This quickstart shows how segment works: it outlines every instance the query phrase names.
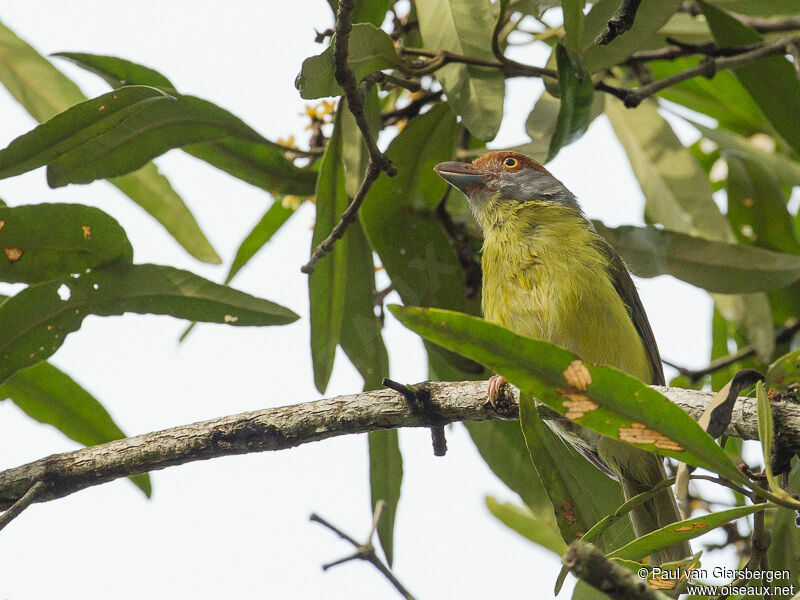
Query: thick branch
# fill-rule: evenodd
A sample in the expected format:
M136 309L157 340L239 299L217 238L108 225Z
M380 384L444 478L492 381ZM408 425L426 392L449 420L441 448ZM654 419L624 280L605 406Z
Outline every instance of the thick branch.
M36 495L35 501L40 502L62 497L83 489L120 478L177 465L224 456L285 449L337 436L401 427L429 427L461 421L511 420L518 418L518 393L514 388L494 410L487 402L487 382L428 382L417 385L431 395L424 412L410 405L401 394L386 389L239 414L154 432L48 457L0 472L0 510L9 508L39 481L45 484ZM800 403L775 399L772 404L775 430L785 448L797 452L800 448ZM755 399L739 398L726 434L744 439L758 439ZM697 421L713 397L713 393L677 388L655 387Z
M667 597L652 589L646 581L627 569L611 561L593 544L576 540L569 547L563 558L563 564L577 577L583 580L613 599L628 600L663 600Z

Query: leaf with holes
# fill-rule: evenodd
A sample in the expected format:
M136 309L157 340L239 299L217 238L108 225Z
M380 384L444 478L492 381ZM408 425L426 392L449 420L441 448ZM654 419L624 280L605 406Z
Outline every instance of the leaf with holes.
M4 253L0 257L0 281L30 283L37 283L82 272L118 259L124 262L132 262L133 251L125 232L116 220L97 208L73 204L39 204L14 207L0 207L0 247Z
M16 371L46 359L57 351L68 334L79 329L84 318L89 315L108 316L127 313L171 315L178 318L243 326L285 325L294 321L299 317L290 310L269 301L211 282L189 272L170 267L150 264L132 265L117 262L97 268L73 278L32 285L0 304L0 382Z
M675 458L693 465L709 469L736 482L745 482L746 478L708 434L682 410L657 391L631 376L611 367L586 364L571 352L549 343L520 336L502 327L472 316L436 309L391 306L391 311L403 324L427 339L482 364L570 420L606 435L632 444L639 448Z

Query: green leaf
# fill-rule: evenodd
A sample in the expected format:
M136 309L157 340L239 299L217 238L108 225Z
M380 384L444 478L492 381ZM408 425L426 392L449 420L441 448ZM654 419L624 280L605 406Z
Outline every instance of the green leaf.
M357 82L373 72L399 66L401 62L394 47L394 43L387 33L372 24L366 23L353 24L348 45L348 63L353 71ZM323 53L305 59L294 85L300 92L301 98L308 99L342 95L343 91L335 80L334 37L329 46Z
M133 250L124 231L117 221L97 208L74 204L39 204L14 207L0 207L0 245L5 256L0 255L0 281L30 283L36 283L76 273L83 273L88 269L119 259L125 262L132 262Z
M170 80L155 70L124 59L111 56L97 55L85 53L67 52L59 52L51 55L56 57L63 58L102 77L112 88L117 88L130 85L146 85L158 88L171 93L177 90Z
M536 403L529 393L520 393L520 422L532 462L552 503L561 536L566 543L583 536L594 524L616 508L622 499L621 486L583 458L573 447L566 443L539 418ZM617 523L602 542L598 544L601 548L611 549L626 543L634 537L630 520L625 520Z
M394 178L381 177L373 184L359 213L370 244L378 254L394 286L404 303L440 306L461 310L471 307L471 312L478 312L477 302L467 302L460 263L444 230L431 212L446 191L447 184L432 171L437 163L451 159L459 129L455 117L446 105L437 105L426 113L415 118L396 136L387 149L387 154L399 171Z
M231 175L269 192L305 196L313 195L315 187L316 173L313 169L296 167L292 161L287 159L282 148L262 138L258 141L230 137L215 141L183 146L183 150ZM81 53L58 53L54 56L70 59L74 63L100 76L114 88L130 85L147 85L167 90L177 95L174 85L163 75L152 69L121 58ZM230 122L239 121L234 115L218 107Z
M242 242L237 250L223 284L229 284L239 271L252 259L254 255L266 245L275 234L295 212L295 210L284 206L280 199L276 199L270 207Z
M0 388L0 399L9 398L30 417L40 422L53 426L69 438L87 447L126 437L100 402L68 375L51 364L45 361L17 372L7 378ZM147 473L129 478L150 498L151 489L150 480Z
M674 523L636 539L627 545L610 553L607 557L631 560L638 560L658 550L695 538L736 519L764 510L769 507L769 502L729 509Z
M636 447L678 459L689 464L709 469L736 482L744 482L746 478L692 418L654 389L613 367L586 365L570 352L546 342L523 337L501 327L471 316L443 310L393 306L389 309L405 325L425 338L482 364L562 415L569 413L572 421L615 439L630 440L646 429L652 432L646 443L636 442ZM564 405L572 402L571 396L597 404L582 412Z
M336 244L332 251L317 262L314 271L309 277L311 348L315 384L320 393L324 393L332 371L336 348L339 343L345 302L348 244L349 240L345 237ZM348 205L342 161L341 120L341 111L347 109L342 105L338 111L333 134L328 142L321 162L316 191L316 219L311 247L312 251L329 235Z
M654 227L623 226L616 228L609 228L595 220L594 225L597 230L617 251L638 277L652 277L667 274L707 290L725 294L748 293L780 288L800 279L800 256L767 250L761 248L715 241Z
M265 139L239 119L227 111L207 101L191 96L179 96L172 102L153 103L144 110L132 114L123 122L108 128L50 162L48 168L48 182L51 187L59 187L71 183L89 183L97 179L125 174L138 168L147 162L171 149L198 142L217 140L230 136L261 144L268 143ZM120 88L110 94L120 96L126 88Z
M217 141L186 145L182 149L186 152L235 177L273 194L277 193L290 195L307 196L313 195L316 183L317 174L312 168L299 168L284 156L284 151L267 140L257 142L229 137Z
M800 85L793 67L784 55L759 59L745 66L734 69L735 76L747 90L772 125L796 152L800 151L800 123L796 117L800 112ZM715 39L720 46L736 46L759 43L764 38L755 31L724 11L700 0L699 3Z
M730 151L737 155L757 163L779 181L796 186L800 185L800 163L783 154L775 152L768 152L755 146L746 138L720 128L710 129L690 120L689 122L695 127L706 137L717 144L724 150Z
M130 86L80 103L55 116L30 132L13 140L8 147L0 151L0 178L5 178L23 173L53 162L70 152L82 153L84 145L96 138L119 127L147 108L161 102L166 102L174 98L157 89L147 86Z
M647 47L657 38L657 32L677 10L681 0L663 0L642 2L639 8L632 28L606 45L597 45L593 43L597 36L607 25L608 20L620 4L620 0L602 0L594 4L584 21L582 41L582 52L587 72L596 73L623 61L634 52Z
M403 472L402 456L400 452L397 429L370 432L368 436L369 444L369 458L371 499L373 510L379 499L386 503L381 520L378 525L378 535L387 563L391 567L393 560L393 531L397 507L400 497Z
M562 0L561 4L562 6L564 29L565 29L564 46L568 50L571 57L576 58L580 55L583 35L585 0Z
M757 423L759 435L759 439L761 443L764 463L765 464L764 471L769 486L772 491L781 494L785 494L781 487L775 478L772 471L772 451L774 435L773 419L771 405L763 382L759 381L755 386L757 405Z
M709 3L721 8L734 12L746 15L763 16L771 16L790 15L795 13L797 9L797 5L795 0L771 0L767 3L760 0L710 0Z
M515 493L541 520L556 525L552 504L537 472L533 467L521 428L517 421L468 421L463 422L482 458L496 476Z
M418 0L415 4L418 14L421 32L425 47L434 50L443 50L484 60L495 61L491 48L491 38L494 25L490 0ZM453 111L460 116L470 133L481 140L492 140L498 132L503 115L505 84L504 76L500 70L481 66L450 63L435 72L436 77L441 83Z
M800 350L796 350L782 356L774 361L769 367L766 375L765 382L767 389L783 392L789 389L796 388L800 382Z
M379 27L385 19L388 10L392 3L391 0L355 0L352 15L352 23L358 23L367 22ZM327 0L335 16L338 10L338 0Z
M151 162L129 174L108 179L108 182L116 187L135 202L149 214L192 256L198 260L212 264L221 264L222 261L200 228L195 218L182 199L173 188L169 180L161 174L155 164Z
M578 139L584 134L592 120L592 111L594 92L593 84L590 76L575 68L564 46L558 45L556 49L559 78L560 98L561 102L554 132L550 140L547 161L551 161L562 147Z
M0 304L0 382L16 371L40 362L55 353L69 333L77 330L86 316L90 314L101 316L121 315L127 312L169 315L179 318L241 326L283 325L294 321L299 317L290 310L276 304L206 280L187 271L152 264L134 265L112 263L62 282L52 281L30 286Z
M730 71L718 71L712 80L702 77L697 77L684 81L660 91L659 96L717 120L720 127L737 131L745 135L751 135L760 131L769 130L770 126L761 110L748 93ZM668 61L652 61L647 64L656 79L663 79L697 65L701 59L687 57Z
M634 110L626 109L619 100L606 98L606 113L619 140L623 146L646 199L645 218L647 222L663 224L667 229L713 240L732 243L735 237L727 221L713 200L711 187L705 174L690 152L681 143L667 122L658 114L656 102L646 101ZM748 340L756 346L759 356L765 359L773 352L774 344L770 306L764 293L732 296L714 295L717 306L727 319L734 322L746 333Z
M545 522L527 508L508 503L502 503L492 497L487 497L486 502L488 510L499 520L511 529L533 542L560 556L565 552L567 546L556 529L549 523Z
M772 584L776 587L788 587L794 584L794 589L797 590L800 574L800 530L795 523L796 512L786 508L780 507L766 515L768 525L771 535L771 541L767 556L769 563L769 568L776 572L781 571L788 571L789 577L776 577ZM789 489L794 493L800 492L800 461L796 460L789 476ZM781 595L773 592L773 599L788 600L792 597L791 593Z
M46 121L71 106L87 100L79 88L36 51L0 23L0 50L3 54L3 59L0 63L0 81L17 101L39 122ZM153 164L149 164L136 171L109 181L153 216L190 254L199 260L215 264L221 263L220 259L200 229L193 215L168 181Z

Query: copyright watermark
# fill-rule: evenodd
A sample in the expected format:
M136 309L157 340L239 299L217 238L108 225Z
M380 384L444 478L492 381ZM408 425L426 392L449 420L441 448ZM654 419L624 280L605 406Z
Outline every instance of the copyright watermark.
M648 581L655 588L672 587L663 585L669 581L674 585L677 581L684 580L690 582L686 590L687 594L708 595L713 594L763 596L768 594L793 596L796 592L795 584L775 586L769 585L775 582L782 582L791 580L791 575L789 571L776 569L767 570L733 569L722 567L716 567L710 570L702 568L694 569L663 569L659 567L648 568L642 567L637 572L639 577ZM734 583L719 586L704 584L693 584L694 580L707 578L728 579L733 579ZM746 583L748 585L740 585L736 582Z

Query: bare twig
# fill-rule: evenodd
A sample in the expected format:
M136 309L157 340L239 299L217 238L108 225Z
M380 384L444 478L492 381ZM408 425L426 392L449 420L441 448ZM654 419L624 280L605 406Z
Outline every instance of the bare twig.
M500 8L497 20L493 31L491 43L492 51L499 63L508 74L508 70L514 70L522 72L526 72L532 69L541 76L544 70L517 62L505 56L500 44L500 40L506 20L506 11L503 9L508 8L503 3L499 3Z
M595 38L594 43L598 45L607 45L614 39L625 32L631 29L634 24L635 19L641 0L622 0L620 6L616 9L607 23L607 27Z
M635 89L628 90L604 85L602 91L613 94L622 100L627 108L634 108L646 99L662 90L692 78L702 76L712 79L718 71L738 68L765 57L784 54L789 43L795 44L800 42L800 38L781 38L760 45L753 50L729 57L723 57L715 59L708 57L696 66L679 72L672 75ZM601 89L596 84L595 89Z
M458 63L503 70L505 77L549 77L557 80L557 72L553 70L514 62L509 59L506 64L499 62L461 55L444 50L432 50L417 48L400 48L401 53L411 56L418 56L434 59L422 66L412 70L424 74L433 72L450 63Z
M335 526L315 513L310 516L310 520L321 524L355 547L355 552L342 558L322 565L324 571L334 566L354 560L365 560L377 568L406 600L415 600L411 594L377 555L372 543L372 539L379 523L385 504L384 500L379 500L375 508L371 530L365 542L361 544Z
M428 391L430 411L416 411L401 394L386 389L245 413L163 430L51 456L0 472L0 510L9 508L29 491L36 482L42 481L46 484L33 501L43 502L63 497L86 488L121 478L196 461L232 455L281 450L338 436L402 427L430 427L461 421L509 420L518 418L518 390L510 385L503 401L494 409L487 402L487 382L425 382L415 386ZM776 435L780 435L788 448L800 451L800 406L797 402L775 398L772 405ZM758 439L755 398L739 398L726 434L744 439ZM697 421L714 397L712 392L653 386ZM552 411L541 409L542 418L553 418Z
M762 33L770 33L791 31L800 29L800 17L775 17L769 18L745 16L746 15L737 15L738 20L744 24Z
M0 531L4 528L13 520L21 514L29 505L35 501L37 496L46 485L41 481L37 481L12 505L0 516Z
M590 543L577 540L572 542L563 558L562 563L578 578L584 581L613 599L626 600L665 600L667 597L651 588L646 579L641 578L629 570L609 560L597 547Z
M679 371L680 374L686 376L692 383L696 383L705 376L730 366L755 355L757 349L752 345L747 345L736 351L735 353L712 360L707 366L701 369L693 370L682 367L665 360L663 362ZM800 330L800 320L794 319L775 330L775 344L781 344L791 341Z
M721 47L712 42L700 44L690 44L668 37L667 40L672 46L651 50L647 50L634 53L626 60L626 65L658 60L670 60L698 54L711 57L734 56L760 48L764 43L758 43L739 46Z
M371 131L364 110L364 94L359 87L354 74L348 63L349 47L349 39L352 28L352 13L354 6L354 0L339 0L335 29L334 55L335 67L334 71L336 80L345 93L348 107L360 131L370 157L363 180L355 196L343 214L341 219L333 229L330 235L315 248L308 262L301 268L302 272L309 274L313 272L315 263L332 250L338 239L342 237L351 223L355 221L359 209L370 187L382 170L389 176L396 175L396 169L386 155L379 150L376 140Z
M436 102L440 99L443 94L442 89L437 91L427 92L412 100L404 107L382 114L381 117L383 126L390 126L402 121L415 117L420 112L423 107L429 103Z

